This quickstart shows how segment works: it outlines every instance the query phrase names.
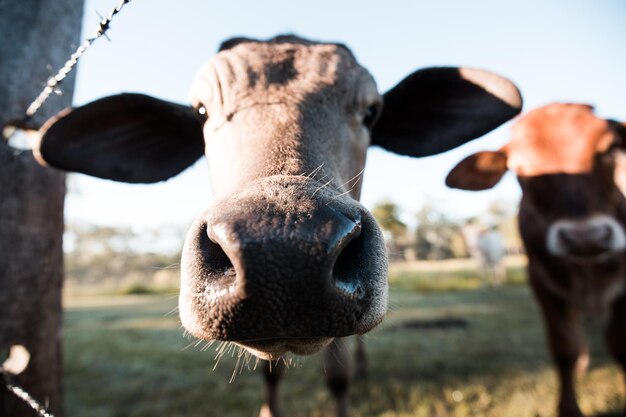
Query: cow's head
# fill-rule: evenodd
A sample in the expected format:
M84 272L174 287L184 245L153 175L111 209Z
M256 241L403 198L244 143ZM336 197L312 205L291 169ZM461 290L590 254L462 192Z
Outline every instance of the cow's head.
M594 117L592 106L577 104L552 104L532 111L516 122L512 130L512 140L498 151L488 152L479 152L464 159L449 173L446 182L449 187L471 190L480 190L494 187L508 168L517 174L523 193L520 216L532 223L521 228L529 252L541 248L551 255L576 261L593 262L601 261L623 251L626 246L626 236L622 225L617 219L624 216L624 199L616 182L616 158L626 142L626 125Z
M125 94L110 97L64 112L47 124L38 151L39 159L54 167L124 182L156 182L174 176L205 154L208 160L216 202L192 224L183 253L179 314L186 329L197 338L234 341L262 358L274 358L290 350L301 355L315 352L335 337L365 333L381 322L387 306L387 267L383 239L372 215L358 201L367 148L374 144L403 155L424 156L443 152L493 129L519 112L522 100L514 84L488 71L458 68L430 68L413 73L382 97L373 79L344 45L312 42L292 36L283 36L264 42L239 38L225 42L217 56L200 70L191 92L191 106L184 106L141 95Z

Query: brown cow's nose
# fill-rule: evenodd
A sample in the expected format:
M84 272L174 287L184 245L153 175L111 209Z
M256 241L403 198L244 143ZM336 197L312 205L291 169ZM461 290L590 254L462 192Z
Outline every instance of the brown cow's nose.
M331 189L320 189L319 183L299 178L266 180L217 204L196 222L187 240L183 257L181 292L181 318L188 331L200 338L235 341L245 345L264 346L274 341L289 350L298 351L298 343L307 340L324 340L368 331L380 322L386 308L386 260L381 235L372 215L351 199L337 196Z
M589 227L585 226L579 227L561 228L558 232L558 238L568 253L578 255L595 255L604 252L608 250L612 235L612 229L607 225L597 225L599 226Z
M556 255L569 256L592 259L602 255L619 251L624 249L625 241L623 228L612 217L606 216L593 216L586 219L576 221L564 220L557 221L550 228L548 234L548 247L551 252Z

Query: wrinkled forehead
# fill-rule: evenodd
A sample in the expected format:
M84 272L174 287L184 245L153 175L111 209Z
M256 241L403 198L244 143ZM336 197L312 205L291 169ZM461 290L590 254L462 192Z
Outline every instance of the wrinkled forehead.
M551 104L528 113L513 126L512 131L513 136L510 142L504 148L508 157L508 167L521 176L532 176L563 173L570 174L577 174L588 173L592 171L596 154L607 151L613 140L613 135L606 120L595 117L591 106L576 104Z
M328 43L317 43L294 37L282 37L266 42L247 40L232 40L225 43L220 52L199 71L190 93L193 104L200 102L206 103L219 98L225 106L229 100L264 99L271 99L280 101L299 100L307 94L320 92L332 86L336 92L347 94L358 89L373 90L368 94L377 94L373 79L366 69L358 64L350 50L343 45Z

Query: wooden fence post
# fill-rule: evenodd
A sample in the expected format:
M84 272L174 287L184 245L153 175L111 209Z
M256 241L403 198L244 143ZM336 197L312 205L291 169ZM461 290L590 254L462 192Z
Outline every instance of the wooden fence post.
M20 152L8 147L4 141L0 139L0 363L4 361L9 348L17 344L25 346L31 354L31 361L25 372L17 377L16 382L43 404L49 404L49 411L57 415L62 415L62 319L61 296L63 269L62 237L63 231L63 205L65 190L65 179L62 173L40 167L28 151ZM18 1L0 0L0 127L10 120L22 118L26 108L41 90L51 73L61 67L79 43L83 4L83 0L22 0ZM32 123L37 126L56 112L71 104L74 81L73 74L62 85L62 96L52 96L33 118ZM18 417L35 415L33 411L5 390L0 382L0 416Z

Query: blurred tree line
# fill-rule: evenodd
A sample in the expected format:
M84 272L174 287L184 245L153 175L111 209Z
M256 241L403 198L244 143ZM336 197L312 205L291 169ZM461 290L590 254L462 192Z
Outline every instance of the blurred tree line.
M494 225L503 236L508 253L522 253L522 244L518 233L516 207L508 207L504 204L499 202L492 202L487 211L481 218L453 219L427 201L415 215L416 226L411 230L400 218L400 208L393 202L388 200L379 203L373 208L372 212L382 229L391 261L422 260L436 260L468 257L470 252L463 234L463 228L470 223L480 223L486 228Z
M180 252L184 238L184 231L173 227L150 230L136 231L130 228L81 224L68 224L64 238L66 283L71 287L92 287L109 288L114 291L138 290L142 287L170 289L178 286L180 258Z
M143 288L170 290L177 288L179 279L180 255L186 230L172 226L151 230L134 230L130 228L75 223L67 225L64 239L66 283L70 287L96 287L113 291L139 291ZM487 226L497 225L505 240L508 253L519 253L521 246L516 224L515 209L494 202L482 219L452 219L432 204L427 202L414 216L414 228L402 221L399 207L393 201L382 201L371 210L382 229L391 262L418 260L436 260L469 257L469 251L463 236L462 229L467 224L478 221Z

